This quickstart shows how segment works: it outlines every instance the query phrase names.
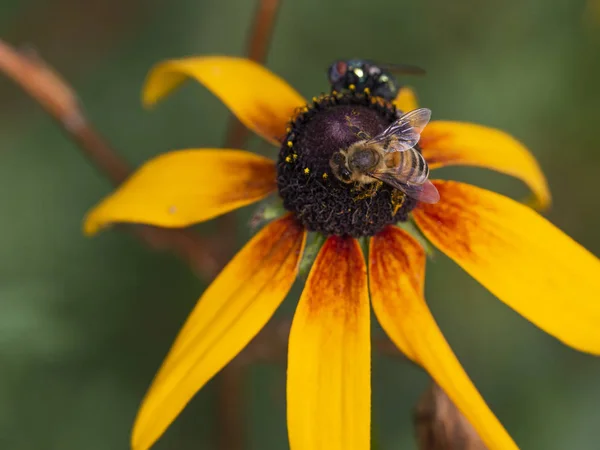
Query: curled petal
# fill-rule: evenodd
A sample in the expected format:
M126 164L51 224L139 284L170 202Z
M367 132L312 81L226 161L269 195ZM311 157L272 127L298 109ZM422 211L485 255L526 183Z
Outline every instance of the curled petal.
M358 242L352 238L342 238L333 236L325 242L312 268L293 320L289 343L287 386L287 409L290 446L291 450L365 450L370 446L370 316L365 263Z
M416 95L412 89L405 86L400 89L394 102L395 106L400 110L405 113L414 110L418 108L418 103Z
M157 440L195 394L200 389L223 367L240 352L268 321L287 294L296 277L299 262L305 242L305 232L290 215L268 225L247 244L223 270L202 296L182 329L148 392L138 413L132 435L132 450L146 450Z
M600 355L600 260L530 208L501 195L464 183L437 180L433 181L442 199L437 205L420 205L413 213L417 224L428 239L501 300L543 330L578 350Z
M164 154L146 163L114 192L88 213L84 225L84 232L89 235L95 234L100 228L109 224L121 222L146 224L172 228L185 226L204 221L262 199L276 189L276 177L274 164L271 160L245 151L220 149L203 149L176 151Z
M444 121L433 121L424 130L421 136L420 146L423 154L431 169L453 165L462 165L483 167L513 176L521 180L529 186L536 198L536 207L543 209L548 207L551 201L551 197L546 180L537 162L524 145L506 133L499 130L479 125L468 123Z
M440 331L424 299L423 290L425 263L425 254L421 246L407 233L395 227L388 227L371 239L369 261L370 292L374 311L383 328L395 344L411 359L426 369L437 383L443 389L473 426L490 450L502 450L517 449L517 446L486 404L462 367Z
M178 87L189 78L194 78L215 94L244 125L278 147L286 134L285 129L295 111L306 103L302 97L282 79L259 64L247 59L230 57L215 56L213 57L196 57L165 61L155 66L149 73L143 92L143 101L146 106L151 106Z

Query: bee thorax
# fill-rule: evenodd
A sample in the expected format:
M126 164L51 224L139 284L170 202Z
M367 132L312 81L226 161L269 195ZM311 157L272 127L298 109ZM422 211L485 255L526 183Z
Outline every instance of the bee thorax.
M353 172L358 172L363 174L372 170L379 164L380 158L379 152L374 149L360 143L352 146L348 152L348 163L349 169Z

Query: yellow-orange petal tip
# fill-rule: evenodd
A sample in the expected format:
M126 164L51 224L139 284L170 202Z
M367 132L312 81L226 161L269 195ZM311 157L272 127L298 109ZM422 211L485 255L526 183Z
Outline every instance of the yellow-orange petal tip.
M146 163L115 191L101 202L87 214L84 223L84 232L88 235L93 235L102 228L114 223L137 223L172 228L184 227L210 219L227 212L260 200L276 190L275 164L269 159L240 150L216 149L192 149L166 153Z
M181 85L185 80L192 78L201 83L221 100L244 125L275 145L279 145L281 140L285 135L286 126L297 108L306 103L302 97L282 79L261 65L247 59L221 56L212 56L208 57L194 57L165 61L155 66L148 75L142 95L143 105L151 106Z
M503 131L488 127L474 124L450 121L432 121L423 131L420 142L422 153L431 169L455 165L461 165L483 167L513 176L524 182L531 189L537 200L531 205L543 209L547 208L551 201L551 194L545 177L539 165L534 157L522 143Z

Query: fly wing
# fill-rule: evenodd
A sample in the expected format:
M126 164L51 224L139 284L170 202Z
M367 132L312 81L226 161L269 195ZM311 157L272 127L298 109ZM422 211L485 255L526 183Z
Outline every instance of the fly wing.
M398 152L402 152L414 147L418 143L421 133L431 118L431 110L424 108L420 108L404 114L378 135L372 138L367 140L366 144L380 144L385 153Z
M425 75L426 71L420 67L408 64L398 63L386 63L382 64L379 64L380 67L389 71L393 73L399 74L420 75Z

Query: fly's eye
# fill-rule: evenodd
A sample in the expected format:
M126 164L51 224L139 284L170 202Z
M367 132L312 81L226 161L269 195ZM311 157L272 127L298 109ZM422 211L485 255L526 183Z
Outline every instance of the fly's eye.
M334 83L339 81L345 76L348 67L346 62L342 61L337 61L330 66L329 71L329 78L330 82Z

